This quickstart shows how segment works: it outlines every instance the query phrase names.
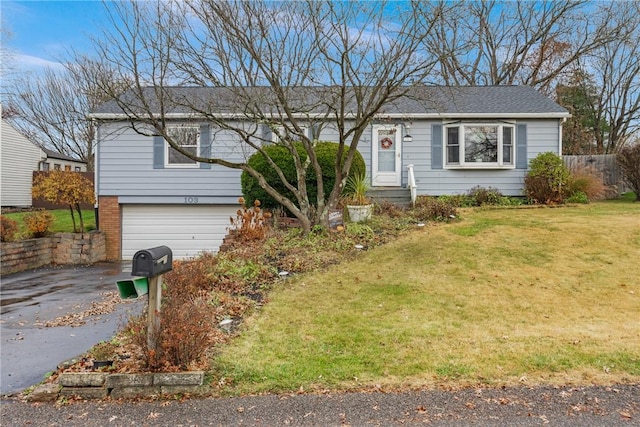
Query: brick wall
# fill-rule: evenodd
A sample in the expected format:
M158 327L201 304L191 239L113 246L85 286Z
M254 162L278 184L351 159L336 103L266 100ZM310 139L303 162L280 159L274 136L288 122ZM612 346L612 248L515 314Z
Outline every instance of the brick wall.
M24 240L13 242L2 242L0 248L0 274L8 274L51 265L68 265L90 264L106 260L106 253L105 234L96 231L88 233L58 233L51 237Z
M121 259L121 211L118 198L117 196L101 196L99 199L99 210L98 214L99 222L98 227L106 236L106 259L110 261L117 261Z

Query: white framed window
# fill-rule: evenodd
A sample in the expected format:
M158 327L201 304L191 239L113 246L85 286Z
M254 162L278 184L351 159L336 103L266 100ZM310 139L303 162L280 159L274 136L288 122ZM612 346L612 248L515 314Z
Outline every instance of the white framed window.
M290 131L284 126L277 126L273 129L272 136L272 142L277 143L281 141L283 137L289 138L289 140L294 142L302 140L301 136L291 132L292 126ZM309 128L306 126L300 126L302 135L309 137Z
M446 125L444 129L445 161L445 168L515 168L515 125L500 123L459 123L452 125Z
M185 151L193 155L198 155L200 143L200 127L193 125L181 125L177 126L172 126L167 128L167 132L174 142L180 146ZM165 167L170 168L198 168L198 163L172 147L165 140Z

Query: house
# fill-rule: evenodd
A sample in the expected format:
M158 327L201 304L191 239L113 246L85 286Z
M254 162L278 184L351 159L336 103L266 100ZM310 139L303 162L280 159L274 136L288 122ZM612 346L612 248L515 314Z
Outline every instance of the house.
M540 153L549 151L562 154L562 123L570 115L565 109L532 88L521 86L495 86L491 87L421 87L412 89L408 95L385 105L361 139L358 148L365 159L373 188L407 188L412 171L418 195L463 194L476 185L498 188L504 195L521 196L528 161ZM199 164L172 150L160 136L144 136L133 129L114 102L101 105L91 116L98 122L96 173L100 228L107 233L107 251L110 259L130 259L138 249L164 244L171 247L176 258L193 256L203 250L217 250L224 236L230 219L238 208L237 199L241 194L240 171L209 164ZM241 160L252 153L243 150L229 132L197 119L192 113L176 107L169 116L181 125L174 130L183 133L186 148L207 158L214 149L216 157L227 156L231 160ZM230 120L240 120L233 112L233 103L226 88L172 88L185 98L213 100L207 106L228 115ZM337 131L329 125L318 128L310 123L307 132L315 131L314 138L337 141ZM301 97L308 97L313 88L300 88L305 91ZM265 124L263 137L271 131Z
M21 134L2 118L0 133L0 165L1 169L0 192L1 207L30 207L32 203L32 180L33 172L39 170L41 164L46 158L46 153L39 147Z
M47 158L42 162L40 170L42 171L59 170L79 172L87 172L87 163L49 149L43 148Z

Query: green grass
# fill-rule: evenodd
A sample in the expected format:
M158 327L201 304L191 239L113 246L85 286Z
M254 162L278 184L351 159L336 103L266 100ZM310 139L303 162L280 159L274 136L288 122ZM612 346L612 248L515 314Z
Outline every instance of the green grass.
M461 211L462 221L425 227L327 270L286 281L270 295L270 303L245 321L242 334L229 345L219 349L211 366L217 378L233 379L225 393L285 392L303 390L403 389L412 387L560 383L609 383L640 380L640 203L615 201L560 208L470 209Z
M51 230L52 233L63 232L74 232L70 209L61 209L59 210L52 210L48 211L55 217ZM17 212L3 215L18 222L19 228L17 239L29 238L23 219L25 212ZM95 218L95 214L94 210L82 210L82 214L85 228L85 231L90 231L96 229ZM77 212L74 212L77 226L78 228L80 225Z

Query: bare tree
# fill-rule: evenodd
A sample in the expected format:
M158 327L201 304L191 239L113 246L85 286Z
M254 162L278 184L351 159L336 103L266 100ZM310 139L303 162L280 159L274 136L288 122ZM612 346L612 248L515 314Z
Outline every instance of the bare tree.
M607 22L610 30L616 34L615 39L582 58L580 62L582 69L589 70L596 83L596 91L591 108L594 119L593 131L596 142L596 152L605 154L615 152L617 148L623 146L632 135L640 130L640 2L622 2L599 5L611 19Z
M16 129L33 141L58 152L78 159L87 163L88 170L93 170L93 152L95 141L95 130L94 123L86 118L87 113L106 99L97 97L97 92L90 87L90 82L82 77L78 70L91 70L91 62L80 64L67 64L65 70L46 69L42 74L27 74L14 77L9 87L9 106L14 112L10 119Z
M441 13L441 5L424 2L407 3L302 1L298 2L230 2L204 0L199 1L108 4L118 29L96 44L104 69L114 70L120 79L130 76L134 81L125 94L110 85L108 79L98 85L117 105L133 128L141 134L163 136L173 148L195 160L242 170L256 178L263 189L298 218L306 231L317 223L327 225L328 211L337 204L361 137L384 105L406 95L414 84L422 83L431 72L437 59L421 51L422 42ZM249 153L260 152L294 196L287 199L246 162L220 157L198 157L181 149L167 129L170 113L177 110L186 111L233 134ZM339 151L335 164L336 182L333 188L324 188L321 169L314 150L321 127L331 127L338 135ZM278 136L278 141L293 155L298 179L291 183L261 147L272 140L262 132L265 126ZM172 89L176 84L226 88L224 99L199 98ZM315 175L318 190L316 200L308 200L305 177L309 173ZM306 156L302 156L294 147L293 140L301 141ZM304 132L305 127L313 129L313 136Z
M604 8L599 15L588 14L585 6L586 2L563 0L548 2L529 1L508 2L485 0L452 5L446 13L440 15L434 30L426 39L425 49L440 58L437 79L448 85L504 85L521 84L535 87L548 94L552 93L555 80L564 78L577 59L612 40L613 36L607 29L606 22L610 17Z

